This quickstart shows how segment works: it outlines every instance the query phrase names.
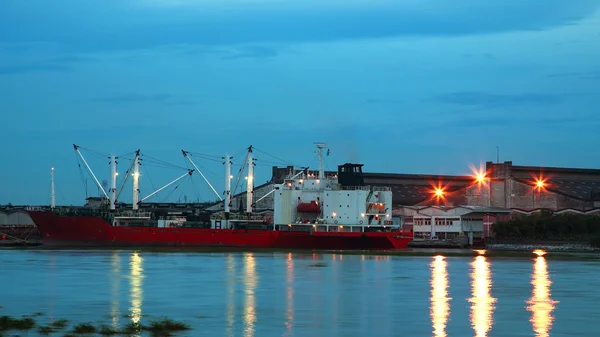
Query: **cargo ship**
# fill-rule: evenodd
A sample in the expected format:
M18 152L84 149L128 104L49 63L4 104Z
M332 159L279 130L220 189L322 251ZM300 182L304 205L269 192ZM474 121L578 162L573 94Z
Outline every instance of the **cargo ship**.
M102 209L74 214L63 214L53 206L48 210L27 211L42 234L44 246L165 247L211 247L288 249L311 250L386 250L406 248L413 238L412 232L404 232L392 225L392 192L390 187L365 186L362 172L362 164L347 163L338 166L337 174L326 177L324 169L323 152L327 145L323 143L315 143L320 169L312 173L306 168L295 174L291 173L268 194L273 194L273 217L269 219L253 215L253 192L254 162L251 145L247 152L244 165L247 165L246 212L238 214L231 213L231 156L224 157L225 173L225 186L222 212L213 214L208 222L199 222L191 217L179 216L162 216L139 209L139 183L139 149L125 178L132 177L133 192L131 209L121 210L116 209L117 194L116 185L116 158L111 156L111 180L110 197L103 189L75 145L73 145L96 182L106 196L107 205ZM194 174L193 169L186 174Z

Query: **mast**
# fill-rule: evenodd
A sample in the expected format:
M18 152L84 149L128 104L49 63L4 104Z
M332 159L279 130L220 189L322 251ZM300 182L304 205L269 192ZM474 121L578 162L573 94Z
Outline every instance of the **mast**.
M247 206L247 211L248 215L251 215L252 211L253 184L254 166L254 160L252 152L252 147L251 145L248 149L248 165L247 188L247 202L246 200Z
M319 179L323 179L325 178L324 169L324 162L322 150L327 147L326 143L322 142L318 142L320 143L315 143L318 149L317 152L319 159Z
M111 155L110 159L111 171L111 178L110 199L110 209L113 210L116 208L115 206L117 195L117 178L118 174L117 169L117 160L116 162L117 157L115 155Z
M226 219L229 219L231 197L230 192L231 194L231 156L226 156L224 157L225 161L224 163L225 167L225 192L224 211Z
M140 167L139 158L139 149L134 158L133 171L133 178L132 205L132 209L134 210L138 210L139 190L139 165Z
M55 200L55 188L54 173L54 169L52 166L51 171L51 209L54 209L56 205Z

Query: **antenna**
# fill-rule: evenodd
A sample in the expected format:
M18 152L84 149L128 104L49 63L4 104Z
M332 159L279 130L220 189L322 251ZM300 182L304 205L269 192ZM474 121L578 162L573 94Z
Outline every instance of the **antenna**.
M499 164L499 146L497 146L497 164Z
M316 147L318 148L317 153L319 157L319 179L324 179L324 164L322 150L325 148L327 148L327 144L324 142L315 142Z

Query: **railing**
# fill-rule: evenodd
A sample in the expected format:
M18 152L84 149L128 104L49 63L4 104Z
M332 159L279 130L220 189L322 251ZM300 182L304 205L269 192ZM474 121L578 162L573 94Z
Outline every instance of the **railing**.
M390 191L392 190L391 187L383 186L373 186L373 191Z
M370 189L370 187L368 186L340 186L339 189L342 190L362 190L369 191Z
M247 215L235 214L230 214L228 221L229 220L263 220L265 219L265 215L251 215L249 218ZM211 220L225 220L225 216L223 215L216 214L211 216Z
M386 186L340 186L340 189L343 190L359 190L386 191L391 191L391 188Z
M126 210L128 211L122 211L115 213L115 217L151 217L151 212L140 211L136 212L137 211Z

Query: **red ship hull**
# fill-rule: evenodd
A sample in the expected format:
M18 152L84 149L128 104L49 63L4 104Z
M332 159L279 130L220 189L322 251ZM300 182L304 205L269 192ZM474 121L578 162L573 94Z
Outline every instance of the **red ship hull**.
M101 217L85 216L62 216L56 215L50 211L30 211L28 213L42 234L44 246L107 246L122 247L126 246L137 247L157 246L162 247L175 246L208 247L269 248L285 249L362 250L405 249L412 240L412 233L392 232L306 232L263 230L187 228L129 227L112 226Z

